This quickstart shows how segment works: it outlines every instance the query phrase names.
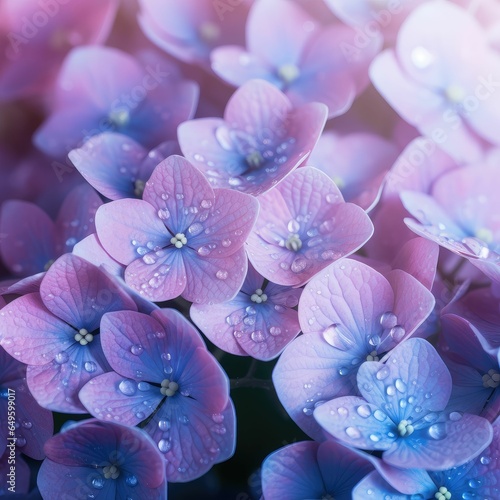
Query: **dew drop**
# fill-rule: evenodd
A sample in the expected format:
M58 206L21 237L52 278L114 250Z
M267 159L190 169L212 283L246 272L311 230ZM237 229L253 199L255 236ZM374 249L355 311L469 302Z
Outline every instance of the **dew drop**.
M376 379L379 380L383 380L387 378L390 374L390 370L388 366L384 365L376 374Z
M104 487L105 483L105 481L103 477L94 477L91 482L92 486L96 489L101 489Z
M293 261L290 267L291 271L294 273L298 274L304 271L307 267L308 263L307 259L306 259L302 257L298 257L293 260Z
M57 354L56 354L54 359L57 364L63 364L67 362L69 358L69 356L67 352L63 351Z
M189 226L187 230L188 232L191 236L195 236L199 234L203 231L204 227L201 223L197 222L195 222Z
M389 334L396 342L398 342L402 340L406 333L405 329L401 326L397 325L390 329Z
M134 381L127 379L121 381L118 387L121 393L127 396L131 396L135 394L136 390L136 384Z
M430 437L436 440L440 440L445 438L446 436L446 429L445 425L441 423L437 423L430 426L428 430L428 433Z
M394 386L390 385L388 387L387 385L386 391L387 395L392 396L394 396L396 394L396 390Z
M380 410L378 409L373 412L373 414L374 418L379 421L382 422L386 420L387 419L387 415L383 412Z
M198 254L202 256L207 256L211 253L211 249L207 246L203 245L204 246L199 247L197 251Z
M347 436L353 439L357 439L361 438L361 432L355 427L350 426L345 429Z
M165 431L169 430L171 426L170 421L167 419L162 419L158 421L158 427L160 430Z
M141 419L141 420L145 418L145 414L142 412L138 412L135 414L136 418Z
M281 328L272 326L274 327L270 327L269 332L271 335L276 336L281 334Z
M484 465L489 465L491 461L489 457L483 456L480 459L480 463Z
M130 352L134 355L138 355L142 354L143 350L144 350L142 346L138 344L136 345L132 345L130 348Z
M171 448L171 444L170 440L166 439L161 439L158 443L158 449L163 453L164 453L168 452Z
M461 419L462 417L462 413L458 412L451 412L449 415L449 419L452 421L457 421Z
M397 318L395 314L394 313L389 311L382 314L380 318L380 325L385 329L389 329L395 327L397 324Z
M407 386L405 382L398 378L395 382L395 386L399 393L405 393L407 389Z
M97 370L97 366L95 362L91 361L88 361L84 363L84 368L88 373L92 373L96 371Z
M137 386L138 389L143 392L147 391L150 389L150 385L148 382L142 381L138 383Z
M368 418L371 414L371 410L369 406L367 405L359 405L356 410L358 414L359 415L364 418Z
M224 270L218 270L216 273L216 278L222 280L223 280L227 279L228 275L228 272Z
M259 343L263 342L265 340L265 336L263 335L262 331L258 330L251 333L251 338L254 342Z
M470 479L468 483L470 487L475 489L480 487L481 485L481 481L478 479Z

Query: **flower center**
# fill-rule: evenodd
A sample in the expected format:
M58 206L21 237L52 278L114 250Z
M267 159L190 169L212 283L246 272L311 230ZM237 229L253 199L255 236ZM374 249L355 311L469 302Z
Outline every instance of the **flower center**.
M168 379L164 379L161 384L161 386L160 391L163 396L171 397L175 395L179 387L178 383L171 381Z
M297 234L290 234L290 235L285 243L285 247L289 250L296 252L300 250L302 246L302 242L299 235Z
M379 361L379 359L378 354L376 350L372 350L368 355L367 354L366 361Z
M252 301L260 304L260 303L268 301L267 300L267 295L261 290L263 289L256 289L254 293L251 295L251 299Z
M121 106L111 110L108 116L110 122L117 127L124 127L129 123L130 119L130 112L128 108Z
M397 428L398 431L400 436L403 437L411 435L414 431L414 428L410 420L401 420Z
M452 84L445 89L445 94L448 100L452 103L456 104L460 104L465 99L467 95L465 89L458 85Z
M94 336L90 333L84 328L81 328L78 333L75 334L74 339L76 341L80 343L80 345L84 346L93 341Z
M48 260L44 267L44 271L48 271L50 267L51 267L54 262L54 259L50 259L49 262Z
M438 489L439 490L435 493L434 498L437 500L447 500L451 499L452 495L451 492L445 487L443 486Z
M106 480L107 479L117 479L120 475L120 471L118 467L114 465L108 465L110 466L105 466L103 469L103 474Z
M483 383L483 387L488 388L495 388L499 387L500 383L500 373L493 369L490 369L487 373L482 376Z
M278 68L277 72L280 79L286 84L290 84L300 76L300 70L296 65L292 64L284 64Z
M142 198L145 186L145 182L143 180L139 179L136 179L134 183L134 193L137 197Z
M254 150L250 152L250 153L246 155L245 160L247 164L250 168L258 168L264 163L264 159L261 153L257 150Z
M185 245L187 244L187 239L183 233L178 233L170 239L171 244L173 244L176 248L180 249L181 248Z
M220 29L218 25L212 22L205 22L200 26L199 30L199 34L202 39L206 42L212 42L216 40L220 37Z

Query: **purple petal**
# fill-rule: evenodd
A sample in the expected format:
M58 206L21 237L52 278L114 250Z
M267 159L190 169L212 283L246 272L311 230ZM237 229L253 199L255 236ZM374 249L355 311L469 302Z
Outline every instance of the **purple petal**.
M86 413L85 409L78 398L78 392L90 379L107 371L109 367L103 355L99 335L93 341L86 346L82 346L75 342L75 345L57 354L52 362L39 366L29 365L27 371L27 382L30 390L39 404L45 408L62 413Z
M158 212L158 216L173 234L189 232L189 226L211 207L214 201L214 193L204 176L183 157L174 155L162 161L155 169L144 189L143 199L152 205Z
M101 206L96 214L96 227L98 239L106 251L119 262L127 265L157 247L161 248L168 243L171 236L152 205L142 200L124 199L114 201Z
M246 253L242 247L239 250L223 258L202 257L193 251L186 252L185 263L187 279L186 283L186 287L182 295L185 299L195 303L220 302L232 299L239 291L244 281L247 270L248 263Z
M0 250L3 261L10 270L18 276L28 276L44 271L47 264L56 257L55 242L55 229L53 221L37 206L31 203L20 201L11 200L4 203L1 210L0 227L0 232L8 237L0 239Z
M116 422L126 425L133 426L137 425L148 418L155 410L163 399L158 388L151 385L144 381L140 382L126 378L114 372L110 372L98 376L92 379L82 387L78 394L80 401L91 415L102 420Z
M158 449L163 453L166 461L166 472L168 481L177 482L183 482L195 479L209 470L213 464L226 460L233 455L235 447L235 413L232 401L228 400L227 406L221 411L216 413L208 411L195 400L188 398L183 398L181 404L165 404L145 428L144 430L149 433L157 445Z
M273 372L273 381L278 397L290 416L302 430L315 439L320 440L324 439L323 433L312 416L316 406L337 396L352 393L355 386L355 371L350 370L352 354L332 347L319 333L310 333L296 338L282 353Z
M125 269L125 279L126 283L142 296L144 296L149 300L158 302L172 299L177 297L183 293L186 287L187 276L185 263L186 253L191 250L189 248L182 252L173 247L145 254L142 259L136 259Z
M317 407L314 411L314 417L324 430L348 446L370 450L385 450L390 449L399 437L394 431L394 423L376 406L359 397L351 396L344 396L325 403Z
M136 310L137 308L131 297L122 289L111 278L98 268L81 258L71 254L65 254L54 263L44 277L40 289L41 296L44 304L52 313L77 329L85 328L88 332L92 332L98 328L103 314L110 311L125 309Z
M97 267L102 266L114 276L123 276L124 267L110 256L103 248L100 244L95 234L93 234L88 236L76 244L73 249L73 254L86 260Z
M71 252L75 244L87 236L95 232L95 215L98 208L102 205L102 201L93 188L87 185L82 185L72 189L65 199L59 211L58 217L56 221L56 248L59 255L65 253Z
M105 132L92 137L79 149L75 149L69 152L68 157L85 179L98 191L106 197L112 200L137 197L134 183L138 177L139 166L148 153L139 143L129 137L118 133Z
M0 316L0 327L1 345L6 351L21 362L33 365L43 365L54 359L57 354L64 351L74 343L75 329L54 315L47 309L38 293L31 293L16 299L1 309Z

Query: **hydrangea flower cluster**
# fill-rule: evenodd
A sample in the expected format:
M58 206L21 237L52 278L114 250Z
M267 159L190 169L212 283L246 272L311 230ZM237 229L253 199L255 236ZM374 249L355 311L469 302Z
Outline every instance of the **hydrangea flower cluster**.
M111 500L177 499L300 500L437 500L500 499L500 207L496 191L500 179L500 5L495 0L177 0L1 0L0 9L0 495L4 498Z

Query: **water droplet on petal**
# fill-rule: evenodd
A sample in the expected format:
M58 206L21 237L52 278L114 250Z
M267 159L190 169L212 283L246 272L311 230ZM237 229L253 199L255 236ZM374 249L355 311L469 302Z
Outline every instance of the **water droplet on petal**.
M358 439L362 436L360 430L355 427L350 426L345 429L345 431L348 437L349 437L352 439Z
M397 390L401 393L402 393L406 392L407 388L406 384L401 379L397 379L395 382L395 386Z
M97 370L97 366L95 362L91 361L88 361L84 363L84 368L88 373L92 373L96 371Z
M199 247L197 251L199 255L203 256L207 256L211 253L211 249L207 246L203 245L204 246Z
M376 374L376 379L379 380L383 380L387 378L390 374L390 370L388 366L384 365Z
M484 465L489 465L491 461L491 459L490 458L486 456L482 456L480 459L480 463Z
M259 343L263 342L265 340L265 336L263 335L262 331L258 330L251 333L251 338L254 342Z
M270 327L269 332L271 335L276 336L280 334L281 334L281 328L272 326L274 327Z
M291 271L297 274L302 272L307 268L308 264L308 260L302 257L298 257L293 260L293 261L290 267Z
M166 431L170 429L171 425L169 420L167 419L163 419L158 421L158 428L163 431Z
M169 439L161 439L158 443L158 448L162 453L166 453L167 452L171 449L171 443Z
M381 315L380 320L380 324L384 329L388 329L392 328L397 325L397 319L396 315L392 312L386 312Z
M69 356L67 352L63 351L57 354L56 354L54 359L56 363L61 364L63 364L67 362L69 358Z
M371 414L372 413L370 407L367 405L359 405L356 410L359 415L364 418L368 418Z
M199 234L203 231L204 227L201 223L197 222L195 222L189 226L187 230L188 232L191 236L195 236Z
M142 346L138 344L136 345L132 345L130 348L130 352L134 355L138 355L142 354L143 350L144 350Z
M392 396L394 396L396 394L396 390L394 386L390 385L388 387L387 385L386 391L387 395Z
M101 489L104 487L105 483L105 479L102 477L94 477L91 482L92 486L96 489Z
M338 324L334 324L326 328L322 335L326 342L333 347L337 348L343 351L347 351L355 347L355 340L349 330L342 325Z
M445 438L446 436L446 428L444 424L442 423L432 424L428 429L428 433L430 437L436 440L440 440Z
M228 275L228 272L224 270L218 270L216 273L216 278L222 280L223 280L227 279Z
M396 342L398 342L402 340L406 333L405 329L401 326L397 325L390 329L389 334Z
M131 380L127 379L121 381L118 387L121 393L127 396L131 396L135 394L136 390L137 387L135 382Z

